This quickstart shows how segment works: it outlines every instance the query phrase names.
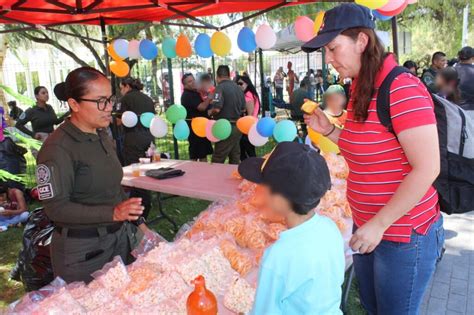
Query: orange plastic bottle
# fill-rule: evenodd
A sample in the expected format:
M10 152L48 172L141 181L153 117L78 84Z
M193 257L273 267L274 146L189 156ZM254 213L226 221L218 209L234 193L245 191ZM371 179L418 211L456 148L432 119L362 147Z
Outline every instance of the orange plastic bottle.
M215 296L212 292L207 289L205 285L205 281L204 277L200 275L191 283L195 285L195 290L189 294L187 301L187 315L217 315L217 301Z

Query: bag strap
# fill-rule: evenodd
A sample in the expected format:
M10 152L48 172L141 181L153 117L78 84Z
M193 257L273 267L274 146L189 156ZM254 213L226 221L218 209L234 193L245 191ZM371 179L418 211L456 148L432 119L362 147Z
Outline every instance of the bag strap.
M465 141L467 137L466 124L466 118L463 111L459 108L458 109L462 121L461 130L460 140L459 153L460 156L463 156L464 151Z
M394 67L383 81L378 91L376 104L377 112L378 117L382 125L387 128L389 132L395 134L392 124L390 110L390 88L394 80L398 76L403 73L409 73L409 69L399 66Z

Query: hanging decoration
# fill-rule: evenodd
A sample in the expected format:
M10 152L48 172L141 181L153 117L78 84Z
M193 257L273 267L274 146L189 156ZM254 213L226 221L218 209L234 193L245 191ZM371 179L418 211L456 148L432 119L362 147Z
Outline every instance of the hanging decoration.
M273 29L267 24L263 24L258 27L258 28L255 34L255 38L257 46L262 49L265 50L271 49L276 43L277 39L277 37Z
M229 53L231 49L231 42L228 36L224 33L220 31L216 31L212 36L210 41L210 45L213 52L217 55L223 57L229 54Z
M151 60L157 57L158 53L158 49L156 45L150 40L146 39L144 39L140 41L139 50L142 57L147 60Z
M312 39L314 35L314 23L309 17L305 16L299 16L296 20L294 24L296 37L301 41L306 42Z
M111 61L109 66L111 71L118 77L126 77L129 73L130 69L128 64L124 61L118 61L112 60L114 61Z
M166 38L163 40L162 47L162 51L165 56L166 57L171 59L176 57L177 56L176 49L176 40L172 38Z
M318 12L315 18L313 28L313 35L316 35L319 31L323 23L325 14L325 11L322 11Z
M115 52L119 57L123 59L128 58L128 47L129 43L127 40L123 39L118 39L113 42L113 48Z
M141 58L140 49L139 51L140 42L137 40L131 40L130 42L129 40L128 51L128 55L129 59L137 59Z
M113 42L107 46L107 50L108 54L113 60L118 61L122 61L124 58L121 57L116 53L113 45L115 44Z
M238 35L237 42L239 49L245 52L249 53L254 51L257 47L257 45L255 39L255 35L251 29L247 27L243 27L240 31Z
M211 48L211 39L208 35L203 33L204 34L199 34L196 39L194 45L194 51L195 49L197 55L202 58L207 58L212 57L213 53L212 49Z
M182 34L180 35L179 35L177 40L176 43L176 53L178 57L183 58L189 58L192 54L192 49L191 44L188 39L186 35Z
M406 8L408 4L408 0L390 0L386 5L376 10L380 13L385 16L394 16L400 14Z
M370 9L378 9L386 5L389 1L390 0L355 0L355 3L366 7Z

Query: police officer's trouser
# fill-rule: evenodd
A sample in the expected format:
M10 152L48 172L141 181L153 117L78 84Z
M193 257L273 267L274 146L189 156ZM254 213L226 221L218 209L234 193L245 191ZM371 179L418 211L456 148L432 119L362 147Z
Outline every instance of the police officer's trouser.
M108 262L110 262L115 256L119 255L125 264L133 263L134 259L130 253L139 242L142 235L139 229L126 221L118 230L113 233L107 233L106 227L100 227L96 229L100 236L92 237L70 237L72 228L61 228L59 233L57 229L53 234L51 246L51 257L54 275L62 278L68 283L76 281L84 281L87 283L93 280L91 274L100 269Z
M229 164L233 164L238 165L240 162L240 141L242 134L235 125L232 125L232 132L230 136L225 140L220 141L215 144L214 152L212 158L212 163L221 163L221 164L225 163L226 159L229 158Z

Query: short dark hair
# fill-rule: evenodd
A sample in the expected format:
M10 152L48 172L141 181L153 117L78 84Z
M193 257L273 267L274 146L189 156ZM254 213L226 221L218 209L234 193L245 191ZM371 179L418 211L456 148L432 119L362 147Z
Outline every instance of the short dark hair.
M212 79L210 75L206 73L203 74L199 77L200 81L208 82L212 82Z
M11 101L7 102L7 103L9 107L13 107L17 106L17 102L13 100L14 101Z
M230 76L230 70L229 66L225 65L220 65L217 70L216 75L217 73L217 77L221 78L225 78L225 77L229 78Z
M432 57L432 61L431 59L432 63L433 63L440 58L445 57L446 57L446 54L444 52L438 51L434 53Z
M144 87L144 86L138 78L137 78L128 77L121 80L121 84L124 86L129 85L132 90L136 90L141 91Z
M309 80L306 76L300 83L300 88L303 88L308 86L309 84Z
M0 194L3 194L8 192L8 188L9 188L7 184L4 182L0 182Z
M187 78L191 76L193 76L193 74L191 73L186 73L182 76L181 81L182 85L186 84L184 83Z
M469 46L465 46L458 52L458 56L459 60L464 61L471 59L473 56L474 58L474 50L473 48Z
M35 97L37 95L39 95L40 91L43 89L47 90L48 89L44 86L38 86L34 88L34 93Z
M417 68L417 64L413 61L412 60L408 60L404 62L403 67L407 68L408 69L413 68Z
M306 215L315 208L319 205L320 201L319 199L315 204L307 205L300 204L290 201L290 204L293 211L299 215Z

